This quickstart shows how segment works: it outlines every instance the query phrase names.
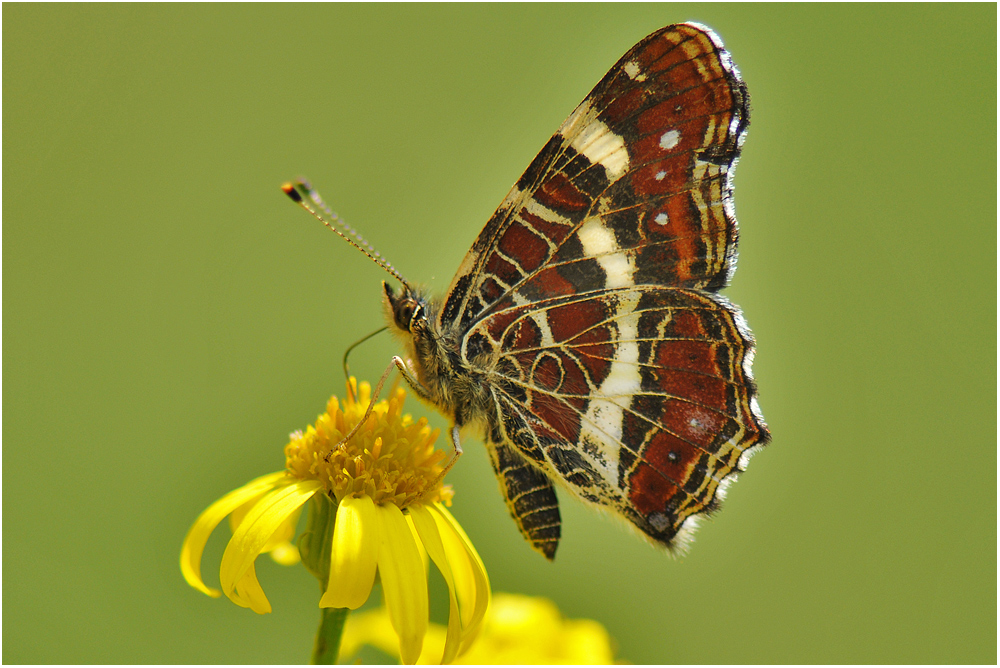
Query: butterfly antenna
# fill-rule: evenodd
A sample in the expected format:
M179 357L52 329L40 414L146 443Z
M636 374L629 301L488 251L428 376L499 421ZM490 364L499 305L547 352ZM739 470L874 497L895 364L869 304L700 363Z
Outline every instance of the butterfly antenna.
M328 216L331 222L350 235L376 258L382 259L380 253L375 249L354 229L339 217L337 213L333 212L317 191L307 179L299 178L296 182L300 189L307 194L310 199Z
M293 183L287 182L281 186L282 191L294 202L322 223L329 229L337 234L402 283L405 288L410 289L410 283L387 261L356 231L339 218L336 213L332 212L318 193L306 179L298 179ZM330 220L328 220L305 200L307 199L323 210Z
M355 348L369 339L388 329L388 327L384 326L367 335L350 345L345 352L343 358L343 368L345 375L345 377L348 381L348 388L350 388L350 375L348 359L350 354Z

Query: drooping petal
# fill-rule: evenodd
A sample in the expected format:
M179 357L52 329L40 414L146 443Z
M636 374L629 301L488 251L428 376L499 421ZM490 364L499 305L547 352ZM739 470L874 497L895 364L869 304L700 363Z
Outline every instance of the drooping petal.
M299 507L285 519L263 548L261 552L271 552L280 546L290 543L296 537L296 530L301 513L303 507Z
M227 494L209 506L195 521L184 540L181 553L180 564L183 576L189 585L210 596L217 597L221 595L220 591L204 584L200 570L200 560L209 536L215 528L225 517L248 501L265 493L274 487L276 483L285 477L285 471L280 471L263 476Z
M230 541L223 555L220 571L220 578L223 592L233 600L236 584L241 582L268 541L286 519L311 497L321 486L321 482L314 480L295 480L291 483L279 486L262 498L247 514Z
M340 503L337 510L332 541L330 572L327 588L319 603L319 607L328 607L357 609L368 599L373 585L380 549L379 521L374 503L369 496L356 497L345 497Z
M235 588L234 593L237 598L232 598L236 603L242 607L247 607L259 614L271 613L272 609L256 577L254 564L251 565Z
M290 566L300 562L300 557L298 548L290 542L295 536L296 529L301 512L301 507L286 519L261 551L269 553L273 560L283 565ZM250 510L268 490L266 490L255 498L249 500L229 514L229 522L231 533L235 532Z
M376 508L380 523L381 547L378 559L378 567L381 575L384 594L392 625L399 637L402 663L413 664L419 657L428 621L428 598L426 573L410 527L402 513L395 505L387 504Z
M436 565L447 583L449 598L449 614L446 639L441 664L451 663L455 658L461 645L462 617L453 572L436 523L429 510L421 504L415 504L409 508L409 515L422 543L430 557Z
M461 653L471 645L479 631L490 603L491 591L485 568L478 554L460 525L439 502L426 506L436 522L447 557L452 569L463 627Z
M413 535L414 540L423 565L423 571L426 577L429 570L430 561L425 547L422 542L412 521L412 517L408 513L404 513L404 517L405 517Z

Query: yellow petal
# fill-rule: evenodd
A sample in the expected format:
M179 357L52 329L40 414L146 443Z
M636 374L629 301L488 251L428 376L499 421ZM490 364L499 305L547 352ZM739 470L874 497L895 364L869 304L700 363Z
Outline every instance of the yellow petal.
M435 503L426 507L437 524L448 560L451 566L462 619L463 634L461 653L471 645L479 631L490 602L491 591L485 568L479 556L462 528L441 503Z
M612 649L612 641L608 633L600 623L592 620L584 619L580 620L567 620L564 624L563 641L561 645L565 648L568 661L574 663L609 664L614 663L614 653Z
M373 585L380 548L379 522L373 500L366 495L359 498L345 497L337 508L331 552L330 574L327 589L319 603L319 607L328 607L357 609L368 599Z
M269 552L292 541L295 537L298 521L302 510L302 506L290 514L286 520L282 522L278 529L271 537L263 548L261 552Z
M509 594L499 594L493 599L482 637L466 652L461 655L460 662L469 664L498 663L517 665L529 664L609 664L614 662L611 639L601 625L591 620L566 620L555 605L548 599Z
M425 575L425 578L429 570L429 558L426 550L420 539L420 538L412 521L412 518L407 511L404 515L410 528L422 562Z
M261 490L256 497L247 499L244 503L230 513L228 517L228 522L231 534L235 532L241 522L249 511L271 488Z
M272 489L276 483L285 477L285 471L280 471L260 477L243 486L227 494L208 507L195 521L184 540L181 553L180 564L183 576L191 586L208 595L215 597L222 595L220 591L205 585L201 576L200 563L204 548L210 535L214 529L225 517L248 501Z
M275 562L285 566L293 566L301 561L300 553L297 546L287 541L275 546L269 552L271 557Z
M376 507L380 526L381 548L378 558L378 566L381 576L384 594L392 625L400 639L400 655L403 663L414 664L419 657L428 621L428 599L426 573L410 527L399 508L391 504Z
M234 594L237 583L244 585L243 580L253 566L253 562L284 521L313 495L321 487L321 483L315 480L296 480L277 487L262 498L247 514L230 541L223 555L220 571L220 578L223 591L230 599L244 598L248 589L245 585L241 588L241 594Z
M399 639L392 627L387 611L384 606L350 614L346 621L341 641L339 660L343 662L351 663L351 658L355 656L363 645L367 645L378 649L385 653L398 659L399 645Z
M237 585L235 589L239 599L238 604L244 607L248 607L259 614L271 613L272 609L256 577L254 565L253 563Z
M346 621L342 637L339 657L341 662L358 664L356 656L362 646L366 645L376 648L397 660L399 659L399 639L392 627L388 612L384 606L373 609L352 613ZM417 663L419 665L439 665L445 643L446 630L441 625L430 623L424 640L423 649Z
M460 647L462 626L462 619L452 570L436 523L429 510L421 504L415 504L409 508L409 515L417 532L421 542L443 576L448 586L449 602L449 614L447 632L441 663L451 663L455 658Z

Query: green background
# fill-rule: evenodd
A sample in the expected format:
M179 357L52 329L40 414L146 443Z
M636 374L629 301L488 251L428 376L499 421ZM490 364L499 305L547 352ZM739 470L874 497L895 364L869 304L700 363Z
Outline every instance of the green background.
M346 345L381 325L379 269L289 203L278 184L302 173L407 276L442 291L481 227L543 143L617 58L648 32L670 23L696 19L719 31L748 83L754 104L752 125L735 183L742 238L739 272L727 294L742 306L760 344L754 373L774 440L732 489L723 512L703 525L689 555L677 561L563 494L564 540L554 565L529 550L508 518L481 445L473 442L450 479L458 492L453 510L484 557L496 590L549 596L571 617L591 617L607 625L625 659L639 663L996 662L996 5L821 5L211 6L6 4L3 49L4 206L3 501L4 662L299 662L307 659L317 619L317 584L304 571L261 560L257 570L276 612L265 617L199 594L182 582L177 563L181 540L196 515L217 497L258 475L279 469L288 432L313 421L331 392L343 392L339 362ZM383 335L361 348L353 362L359 375L374 379L398 349ZM204 571L215 580L223 531L209 545Z

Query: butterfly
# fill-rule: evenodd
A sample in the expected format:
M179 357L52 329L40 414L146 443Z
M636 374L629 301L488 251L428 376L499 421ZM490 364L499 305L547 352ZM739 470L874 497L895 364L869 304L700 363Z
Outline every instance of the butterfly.
M733 206L733 173L746 135L750 109L747 89L718 36L705 26L687 23L664 27L641 40L619 60L547 142L480 233L442 299L435 299L410 285L390 265L382 264L404 284L398 291L384 281L384 304L390 325L407 350L393 361L418 396L439 408L452 421L453 463L461 453L460 431L468 426L480 429L511 515L529 544L552 560L562 533L556 486L626 519L654 542L675 550L684 547L699 516L716 510L727 485L770 436L758 408L751 370L755 342L738 308L718 294L735 270L738 231ZM286 184L285 191L298 201L302 199Z

